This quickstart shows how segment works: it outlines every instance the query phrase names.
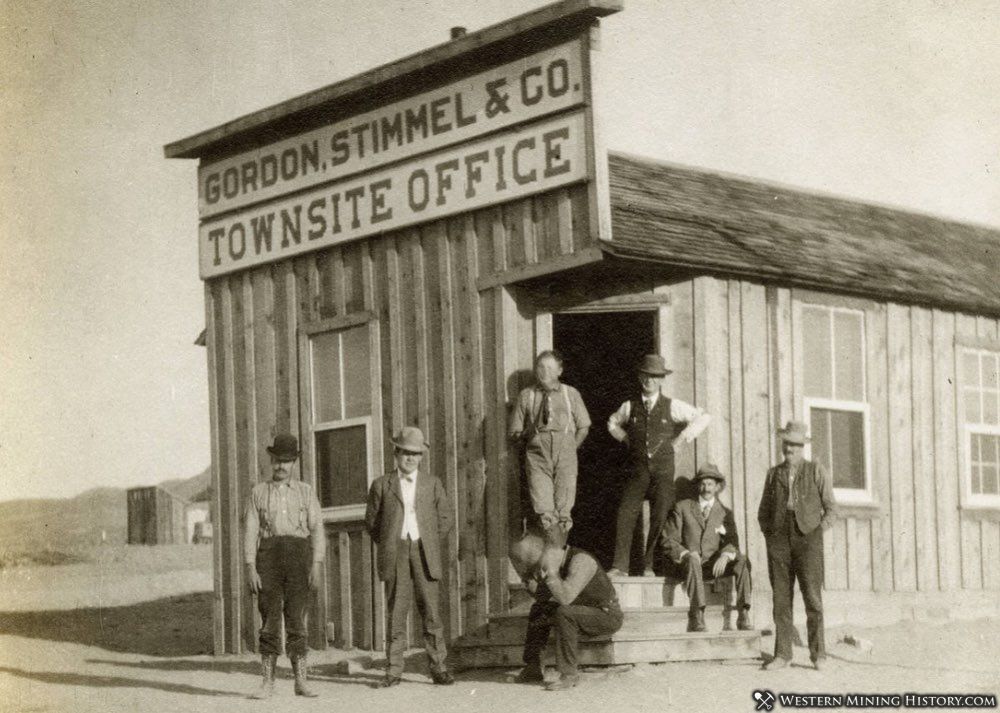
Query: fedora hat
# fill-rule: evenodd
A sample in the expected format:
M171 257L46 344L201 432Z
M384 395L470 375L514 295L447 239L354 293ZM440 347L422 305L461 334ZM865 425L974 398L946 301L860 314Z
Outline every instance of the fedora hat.
M699 468L693 482L696 483L705 478L711 478L717 481L721 486L725 486L725 477L714 463L705 463Z
M655 376L664 376L673 372L666 368L665 361L663 357L657 354L648 354L643 357L639 365L638 370L639 374L647 374Z
M779 429L777 433L783 441L799 445L803 445L812 441L808 434L808 429L805 423L798 421L789 421L783 429Z
M280 461L289 461L296 460L299 456L299 449L297 437L289 433L280 433L275 435L272 445L266 448L267 452L271 454L274 458Z
M397 448L406 451L423 453L429 449L429 444L426 443L422 431L418 427L408 426L399 430L390 442Z

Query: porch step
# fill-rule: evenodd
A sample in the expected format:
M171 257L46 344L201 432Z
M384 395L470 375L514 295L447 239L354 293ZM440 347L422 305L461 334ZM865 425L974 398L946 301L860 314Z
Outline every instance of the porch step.
M683 607L654 607L639 609L625 607L623 611L624 615L623 625L618 634L628 636L646 634L650 636L662 636L686 633L688 610ZM477 635L471 635L466 638L492 643L522 643L526 634L528 619L527 611L519 611L491 616L486 626ZM706 607L705 616L707 626L711 629L720 631L727 629L727 622L721 607Z
M675 606L686 608L688 602L682 581L656 576L650 577L640 576L614 576L611 580L623 608L643 609ZM731 576L719 580L706 583L706 602L711 605L732 605L734 596ZM531 597L520 582L510 584L510 607L515 610L528 609L531 604Z
M581 665L613 665L631 663L651 663L681 661L758 659L760 655L760 636L758 632L730 631L720 632L657 634L622 630L610 636L581 639L578 660ZM451 645L451 654L454 667L459 670L472 668L517 667L522 666L523 640L515 642L506 637L492 642L463 637ZM555 664L554 645L550 642L543 654L543 664Z

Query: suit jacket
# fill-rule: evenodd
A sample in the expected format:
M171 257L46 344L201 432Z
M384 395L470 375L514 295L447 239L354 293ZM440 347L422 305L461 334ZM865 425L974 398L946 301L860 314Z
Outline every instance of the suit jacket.
M380 579L385 582L395 575L396 550L403 531L404 507L398 473L394 470L372 482L368 496L365 520L367 529L374 542L378 545L378 568ZM447 535L453 527L453 516L449 499L440 479L420 471L416 483L415 508L421 543L430 578L438 580L442 575L440 539Z
M704 563L718 552L731 552L735 554L739 549L739 543L735 520L732 511L724 506L717 497L707 517L703 518L698 498L689 498L677 502L669 515L664 530L664 535L667 554L673 562L680 563L684 551L690 551L699 554Z
M792 498L796 523L803 534L807 534L819 526L829 527L836 513L836 505L833 494L832 479L821 464L804 460L798 475L794 481ZM758 513L758 521L762 532L766 537L774 532L779 508L786 508L789 497L788 476L788 465L784 462L768 471Z

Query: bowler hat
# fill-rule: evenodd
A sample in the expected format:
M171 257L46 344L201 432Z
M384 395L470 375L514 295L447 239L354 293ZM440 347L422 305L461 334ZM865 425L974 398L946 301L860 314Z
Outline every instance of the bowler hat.
M426 442L422 431L418 427L408 426L399 430L391 441L395 447L405 451L416 452L422 453L428 450L429 446Z
M267 446L267 451L279 461L291 461L297 459L299 455L298 439L290 433L280 433L274 436L273 446Z
M638 370L639 374L648 374L654 376L664 376L673 372L666 368L665 361L663 357L657 354L648 354L643 357L639 365Z
M805 423L798 421L788 421L784 428L777 431L778 435L786 442L799 445L803 445L812 441L808 434L808 429Z
M711 478L717 481L720 485L724 486L725 482L725 477L714 463L705 463L699 468L693 482L696 483L705 478Z

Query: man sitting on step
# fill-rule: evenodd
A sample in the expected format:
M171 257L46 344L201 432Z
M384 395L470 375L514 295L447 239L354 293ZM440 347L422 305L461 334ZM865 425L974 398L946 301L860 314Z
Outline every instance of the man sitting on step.
M688 626L688 632L702 632L706 630L704 619L705 597L704 579L734 575L737 595L737 629L751 630L748 613L751 593L750 563L739 550L738 536L732 511L721 503L716 496L725 485L725 478L714 464L705 464L698 471L695 480L699 493L698 498L690 498L677 502L667 520L663 533L668 560L667 571L668 577L684 580L690 604Z
M606 574L592 555L581 549L548 545L539 535L530 534L511 545L510 560L535 600L530 611L523 655L525 666L516 680L523 683L544 681L542 657L551 629L555 627L555 659L561 678L547 684L546 690L562 690L574 687L579 681L577 666L578 642L580 634L591 636L611 635L622 627L623 617L616 592Z

